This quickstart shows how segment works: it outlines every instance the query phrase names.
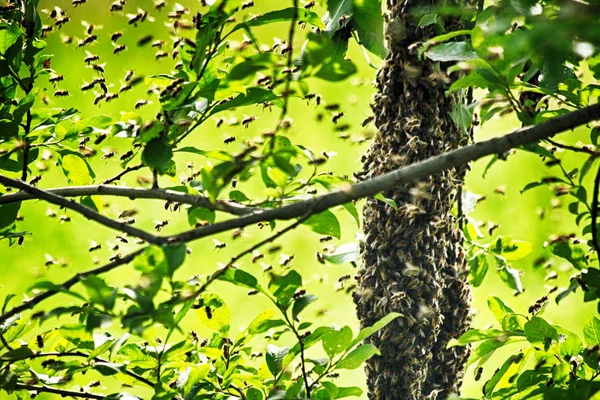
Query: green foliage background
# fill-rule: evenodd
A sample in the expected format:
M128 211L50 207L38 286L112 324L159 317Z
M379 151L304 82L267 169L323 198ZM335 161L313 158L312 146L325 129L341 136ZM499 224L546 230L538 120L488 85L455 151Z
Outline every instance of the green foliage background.
M494 274L489 274L482 286L474 290L474 327L483 328L496 322L486 306L487 297L494 295L504 298L516 312L527 313L527 308L554 286L567 287L571 271L559 261L555 261L553 269L558 271L558 279L545 282L547 270L533 265L536 259L550 253L542 247L551 234L579 232L564 212L567 202L560 196L561 210L551 207L553 192L543 186L520 195L520 190L528 183L548 173L535 154L519 152L507 161L496 163L485 179L481 177L488 160L476 162L468 176L468 190L487 197L472 214L475 219L501 224L494 234L510 235L533 244L533 252L513 265L524 271L523 282L526 292L511 299L512 291ZM18 224L18 231L33 231L33 238L27 236L23 245L10 247L5 243L0 244L0 299L11 293L22 294L36 280L61 281L92 266L96 257L103 263L110 257L109 244L115 243L114 233L71 213L67 213L42 202L30 201L23 203L20 213L27 217ZM351 41L350 56L359 67L359 72L343 83L309 82L312 90L321 94L327 103L339 103L345 114L342 121L351 124L350 139L340 140L328 112L321 123L317 121L317 110L308 112L301 99L292 98L290 116L294 120L289 136L296 144L304 144L316 152L332 151L338 154L322 169L350 175L360 168L360 157L367 150L368 140L357 141L374 133L374 127L360 128L361 121L370 115L369 101L374 91L371 82L378 71L366 62L360 49ZM138 75L145 76L171 69L174 63L167 58L157 62L152 48L139 48L135 42L147 33L166 40L169 32L156 12L157 22L145 22L134 28L127 26L122 41L130 49L114 57L108 35L126 26L125 16L110 16L107 5L94 2L72 9L68 0L42 2L41 9L57 5L70 11L71 22L60 33L82 37L84 28L77 21L84 20L102 27L99 43L89 47L93 53L109 55L106 67L107 82L118 82L130 68ZM325 246L304 226L278 241L284 254L294 255L293 265L304 277L307 291L319 295L319 301L310 306L306 316L325 324L349 325L356 331L358 326L351 297L342 290L337 291L339 277L356 272L352 265L325 265L318 263L315 254ZM53 53L52 68L65 75L65 82L59 86L71 93L71 97L55 99L50 94L55 90L48 84L50 101L63 107L77 107L84 118L97 113L92 94L79 92L79 86L93 78L95 73L84 65L85 49L62 45L60 35L54 34L47 39L49 52ZM263 112L251 106L227 115L242 120L243 114L259 116L248 128L228 126L227 120L220 129L211 121L188 137L182 145L191 144L200 148L238 149L244 139L259 135L276 124L278 112ZM215 250L212 237L191 243L192 255L177 273L181 276L209 273L263 236L269 227L245 229L242 239L232 240L230 233L218 235L215 239L228 244L225 249ZM188 228L186 212L166 212L158 200L128 200L106 197L108 213L113 216L126 209L137 208L136 226L149 229L159 220L168 219L170 224L162 232L175 233ZM224 283L216 283L210 291L222 294L232 311L232 333L242 331L261 310L269 307L268 300L257 296L248 298L246 290ZM547 320L561 324L581 336L583 324L595 311L595 302L583 307L579 293L569 297L558 306L552 300L544 315ZM464 397L480 397L480 386L515 347L508 346L492 357L480 383L473 380L473 366L468 370L464 388ZM143 84L113 102L101 104L101 111L118 119L123 112L132 111L136 101L147 97ZM505 133L520 126L514 117L495 118L475 132L478 140ZM342 238L336 245L354 241L360 229L349 215L339 206L335 211L342 223ZM118 157L102 161L98 155L91 163L99 178L111 177L120 171ZM105 276L109 284L136 280L138 273L131 268L121 268ZM44 174L40 187L67 186L67 180L58 168ZM287 35L288 23L282 23L255 30L258 36L267 39L274 35L284 39ZM344 373L338 384L364 386L364 373L360 369ZM179 173L190 161L199 166L208 161L203 157L178 154L176 158ZM255 14L283 6L281 0L256 0ZM187 318L187 327L206 337L211 331L193 318ZM248 258L242 262L248 271L259 277L262 267ZM43 310L70 301L68 297L57 296L42 306ZM120 149L129 142L110 138L101 147ZM563 135L565 142L587 141L580 131ZM70 215L71 223L45 216L49 208L61 215ZM150 119L157 111L155 104L141 108L140 114ZM281 262L281 256L265 254L264 263L276 265ZM45 266L45 252L64 265ZM102 249L92 253L88 251L91 239L102 244ZM144 9L152 9L152 1L131 1ZM163 176L161 186L177 185L178 181ZM135 172L121 182L136 187ZM225 145L222 140L234 135L238 141ZM124 255L131 246L120 244L119 252ZM578 166L583 161L573 154L571 161ZM44 323L49 328L56 320L50 320ZM546 210L542 220L538 209ZM373 56L375 66L382 62ZM237 39L244 40L241 32Z

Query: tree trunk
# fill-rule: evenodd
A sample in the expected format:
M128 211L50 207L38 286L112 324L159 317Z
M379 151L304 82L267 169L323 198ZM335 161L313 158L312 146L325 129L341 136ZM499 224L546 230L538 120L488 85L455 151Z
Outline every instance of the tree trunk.
M354 296L359 320L366 327L392 311L404 314L369 340L381 350L381 356L371 359L366 368L370 399L404 399L445 398L458 390L468 353L465 347L446 348L448 341L465 333L470 322L469 310L470 292L466 278L466 265L461 247L462 237L457 220L450 214L465 174L465 169L450 171L410 187L404 186L383 194L396 202L397 210L379 200L369 199L364 210L365 239L361 246L363 265L358 275L359 289ZM363 160L363 171L358 175L363 180L399 167L466 145L470 137L456 128L450 116L455 97L446 95L447 80L439 63L418 59L416 44L436 35L432 27L417 28L418 18L411 14L411 7L424 4L415 0L388 0L389 17L387 31L390 53L377 78L378 90L373 107L379 132ZM453 30L456 20L448 20L445 27Z

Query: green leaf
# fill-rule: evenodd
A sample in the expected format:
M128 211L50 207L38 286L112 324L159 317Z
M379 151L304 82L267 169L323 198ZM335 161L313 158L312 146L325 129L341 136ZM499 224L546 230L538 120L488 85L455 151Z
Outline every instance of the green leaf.
M353 11L352 0L327 0L327 8L328 12L324 18L326 25L324 31L329 33L331 35L336 31L341 28L340 23L340 18L345 17L348 19L353 16Z
M561 356L567 359L579 355L583 348L581 340L577 335L572 332L561 327L557 326L558 335L559 339L559 349Z
M250 324L247 329L247 330L250 335L254 335L266 332L267 331L272 328L280 326L285 325L285 321L278 319L272 319L276 315L274 311L269 309L264 311L255 318Z
M560 361L552 367L552 378L556 384L561 384L567 381L570 375L571 365L565 360Z
M323 348L330 358L338 354L343 352L352 347L352 336L353 338L352 330L347 326L345 326L339 330L332 328L325 331L322 336L322 342Z
M268 344L266 352L265 357L268 368L271 373L276 376L282 371L283 367L283 360L288 353L290 349L286 347L280 348L272 344Z
M12 227L15 222L16 221L21 204L21 202L12 203L0 205L0 232L5 231Z
M382 59L386 57L388 52L385 46L384 39L384 34L383 30L384 24L380 0L353 0L353 17L352 22L356 29L360 43L372 53Z
M523 326L515 312L499 298L494 296L487 298L488 306L490 310L495 317L498 322L503 325L504 330L517 331L523 330Z
M59 162L65 176L67 177L68 181L74 185L86 185L92 183L94 177L96 176L90 166L81 154L67 150L59 150L60 157Z
M512 289L519 293L523 293L523 287L520 278L521 272L513 268L502 259L496 259L498 266L497 272L500 278Z
M470 107L464 104L460 103L455 103L450 114L453 121L457 128L459 128L462 132L466 134L471 126L473 118L474 107Z
M238 286L259 290L259 291L263 292L263 288L259 285L256 277L245 271L238 269L232 268L228 268L227 271L219 276L218 280L226 281L234 284Z
M0 119L0 139L9 140L18 137L18 123L14 122L7 119Z
M284 275L280 275L272 274L270 283L269 284L269 289L273 294L277 300L279 305L286 309L291 304L291 300L297 289L302 286L302 277L297 272L293 270Z
M11 23L9 22L4 22L0 23L0 55L5 56L7 51L12 45L16 43L19 38L21 37L22 33L18 23L15 21Z
M398 208L396 202L392 199L384 197L385 196L381 193L378 193L374 195L373 198L381 201L387 204L395 210L399 209Z
M318 15L314 12L301 8L293 9L295 8L287 8L281 10L273 11L263 14L244 22L238 24L232 29L230 33L249 27L256 27L278 22L290 21L294 18L294 14L297 13L296 20L300 23L307 23L323 29L324 25Z
M465 61L478 58L477 54L467 42L451 42L449 43L444 43L431 47L423 53L431 60L443 62L456 61Z
M206 208L196 207L191 207L187 209L188 217L188 222L191 227L195 227L199 223L205 222L214 223L216 215L215 211Z
M160 175L164 175L173 168L174 163L172 159L173 157L172 147L165 138L155 138L147 143L142 153L142 162L147 166L157 171Z
M549 244L549 248L552 253L557 256L565 259L571 263L576 269L581 270L587 267L587 261L584 250L579 246L573 243L567 238L560 238L553 241Z
M296 298L293 305L292 310L292 316L294 320L298 320L298 315L309 305L316 300L317 300L317 296L310 294L306 294Z
M364 328L360 331L357 337L353 340L352 345L353 346L357 344L363 340L366 339L383 328L395 319L402 316L402 314L393 312L388 314L373 324L372 326Z
M527 339L530 343L543 342L550 340L558 340L558 334L556 328L552 327L548 322L543 319L539 317L532 317L524 326L524 333Z
M486 362L497 349L512 341L508 339L504 340L499 340L496 338L485 341L472 351L468 361L467 366L471 365L476 362L480 360L480 365Z
M596 316L594 316L589 319L586 322L583 329L584 338L586 345L591 346L600 345L600 319Z
M473 287L478 287L482 284L483 280L488 272L489 266L486 253L484 251L480 251L471 258L468 263L469 267L469 271L470 281Z
M326 254L322 255L325 260L333 264L342 264L354 262L358 261L360 257L360 251L358 242L351 242L338 246L333 253Z
M201 322L208 327L215 330L224 335L226 335L230 328L230 324L231 316L229 308L221 297L212 293L205 293L200 295L194 308L197 308L196 313Z
M512 261L518 260L524 258L532 252L533 248L532 244L524 241L514 240L509 236L504 237L500 236L496 240L490 248L491 251L502 256L507 260Z
M330 211L326 209L326 211L313 215L304 222L303 224L309 227L313 231L320 234L325 235L329 235L334 237L340 239L341 235L341 227L339 222L336 216Z
M458 346L463 346L467 344L490 339L496 339L503 340L514 334L496 329L488 329L484 330L480 329L470 329L462 335L457 339L453 339L448 343L447 348Z
M102 305L105 311L110 311L114 307L117 295L117 289L109 286L100 278L94 275L89 275L79 280L86 289L90 300L90 303Z
M376 355L380 355L379 351L374 345L370 344L363 344L358 347L351 352L342 360L336 365L336 369L350 369L350 370L358 368L367 360Z

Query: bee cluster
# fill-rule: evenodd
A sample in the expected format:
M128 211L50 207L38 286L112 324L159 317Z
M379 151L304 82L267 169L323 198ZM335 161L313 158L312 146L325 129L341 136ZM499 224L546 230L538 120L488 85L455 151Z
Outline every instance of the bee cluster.
M397 203L397 210L379 200L370 199L365 206L364 215L365 238L361 245L363 264L357 276L358 288L354 295L358 316L363 326L369 326L392 311L403 314L368 340L381 350L382 356L370 359L367 366L368 384L372 399L404 399L408 400L444 398L457 391L468 354L466 347L446 348L448 341L459 336L467 330L470 320L469 308L470 292L467 282L467 270L461 243L463 237L456 220L451 214L458 188L462 185L465 169L446 172L415 185L403 186L383 194ZM416 46L409 46L436 35L433 30L418 28L412 19L410 9L420 3L413 0L388 0L388 20L405 25L405 36L389 43L391 51L377 77L378 92L373 107L378 133L363 160L363 171L357 175L361 179L368 179L405 165L463 146L470 139L454 126L450 114L455 99L446 96L443 82L429 77L436 71L435 63L419 60Z

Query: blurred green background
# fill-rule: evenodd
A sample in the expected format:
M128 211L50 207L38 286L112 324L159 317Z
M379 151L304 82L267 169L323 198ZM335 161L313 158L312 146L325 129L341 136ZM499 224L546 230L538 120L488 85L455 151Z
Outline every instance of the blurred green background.
M81 93L79 87L97 75L83 63L87 50L101 56L112 92L117 92L127 71L131 69L141 76L170 72L174 64L169 58L155 62L155 48L137 46L138 39L149 34L166 41L166 47L170 50L169 28L165 24L165 14L175 6L170 0L162 12L154 10L152 1L128 1L125 13L135 13L138 7L149 11L154 18L135 27L129 26L124 13L109 14L109 2L90 2L75 8L67 1L42 1L41 8L62 7L72 21L48 37L48 52L54 54L51 67L66 78L58 87L69 90L71 96L57 100L52 95L54 89L43 76L51 106L77 107L84 118L103 112L118 120L123 113L134 111L134 104L142 98L155 102L138 111L144 119L152 119L158 109L156 97L147 95L143 84L110 103L94 106L92 92ZM552 207L553 193L544 187L519 194L526 184L551 173L535 155L518 151L507 160L498 162L484 179L482 173L488 158L474 163L467 179L467 190L488 198L479 204L471 216L479 221L501 224L495 233L534 243L534 252L514 265L523 271L524 293L517 297L495 275L492 267L482 287L473 291L473 327L484 328L496 323L486 305L486 299L493 294L502 297L518 312L527 313L527 308L554 286L567 286L571 272L566 264L554 259L552 269L559 272L557 280L544 281L548 270L534 266L534 261L548 252L542 247L552 233L580 233L565 209L568 202L559 197L560 207ZM115 242L115 232L40 201L23 202L18 230L32 232L21 246L8 247L7 242L0 243L0 300L10 293L17 294L11 305L31 295L26 289L39 279L60 282L77 272L91 269L96 262L105 263L112 254L110 246L119 245L118 252L124 255L136 247ZM374 127L361 128L361 121L371 114L369 104L374 92L372 83L378 71L365 60L362 51L352 43L349 56L359 68L359 73L343 82L333 84L309 79L310 90L322 95L325 102L340 104L345 114L341 122L350 124L350 139L340 139L331 122L331 114L307 105L305 100L292 98L290 116L294 121L288 135L294 143L305 145L316 153L326 151L338 154L321 169L350 175L361 168L360 159L370 143L365 139L374 133ZM307 291L319 295L319 300L308 309L305 317L323 324L350 325L355 331L358 326L351 297L339 288L338 277L356 272L351 265L336 266L318 264L315 254L325 246L304 226L279 241L284 255L295 255L292 266L304 276ZM275 127L279 110L263 112L261 108L247 107L225 115L225 124L216 129L214 118L199 128L182 143L204 149L221 148L238 152L242 142ZM228 244L227 248L216 251L211 237L188 244L193 253L177 274L180 279L214 271L218 265L266 236L268 228L250 227L234 242L228 232L215 238ZM103 213L114 218L125 209L137 208L136 226L152 231L155 222L168 218L169 224L162 233L169 234L188 229L186 212L165 212L162 201L121 199L105 197ZM272 308L265 298L247 296L246 290L226 284L216 284L210 289L224 297L232 311L232 335L236 335L265 308ZM545 313L547 320L558 321L580 335L584 321L595 312L595 304L582 305L580 292L557 305L552 300ZM117 151L117 158L101 161L101 151L92 160L97 183L120 172L119 158L130 141L114 138L103 142L101 148ZM472 367L466 372L463 395L480 398L480 388L508 354L499 352L489 361L481 381L474 382ZM506 133L519 126L516 118L505 116L477 129L475 139L480 140ZM210 161L203 157L178 154L178 179L161 178L161 187L177 186L189 161L198 168ZM342 208L334 210L342 222L342 239L334 245L355 241L360 232L355 222ZM68 181L50 158L39 187L45 188L66 186ZM261 42L271 45L274 37L286 39L289 25L282 23L259 29L255 32ZM122 267L105 276L110 284L120 285L136 281L138 274L130 267ZM82 20L96 25L97 43L87 48L76 49L76 42L85 36ZM256 6L248 11L255 14L289 6L288 2L277 0L255 0ZM365 385L363 370L345 371L338 382L343 386ZM118 29L124 32L121 42L129 48L115 57L109 36ZM229 118L243 119L244 115L254 115L258 118L248 129L229 125ZM207 337L211 333L190 315L185 321L185 327ZM41 305L43 310L73 302L70 297L57 296ZM264 266L252 263L250 256L238 264L259 277ZM151 177L143 170L131 174L118 183L134 187L138 176ZM561 136L566 143L585 139L586 130L579 130ZM266 255L262 263L278 266L283 255ZM306 31L299 30L294 49L297 55ZM88 250L92 240L102 244L102 249L91 254ZM119 390L118 382L105 378L107 390ZM48 330L59 324L57 320L48 320L41 329ZM197 1L180 1L181 5L197 9ZM46 268L47 254L60 263ZM63 35L74 37L72 44L62 45ZM226 146L222 140L234 135L238 140ZM57 218L46 217L48 208L57 212ZM59 222L60 215L70 215L71 222ZM258 341L256 351L262 351L267 343ZM283 335L281 343L291 342L291 335ZM148 338L156 336L161 331L147 331ZM32 166L32 173L37 175L41 164ZM97 378L87 374L82 384ZM324 112L323 122L317 120L318 112ZM375 66L382 62L373 56L371 60ZM518 347L512 346L503 351L516 352ZM138 395L149 397L149 392L139 391ZM261 189L255 188L254 193L260 197ZM573 165L581 160L571 157ZM244 40L241 33L234 40Z

